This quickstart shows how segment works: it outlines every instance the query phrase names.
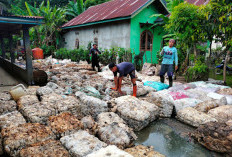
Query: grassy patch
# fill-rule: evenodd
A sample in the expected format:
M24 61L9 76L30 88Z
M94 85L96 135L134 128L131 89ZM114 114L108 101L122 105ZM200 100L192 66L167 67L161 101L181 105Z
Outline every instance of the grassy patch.
M216 75L214 70L210 70L209 78L212 78L216 80L223 80L223 72L221 69L220 73L222 73L222 74ZM228 74L227 72L226 81L227 85L231 87L232 87L232 74Z

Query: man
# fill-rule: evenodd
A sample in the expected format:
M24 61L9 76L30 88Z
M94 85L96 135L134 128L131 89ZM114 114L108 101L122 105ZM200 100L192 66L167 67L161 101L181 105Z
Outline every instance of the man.
M131 81L133 85L133 96L136 97L137 92L137 88L135 74L135 68L133 64L128 62L122 62L122 63L115 65L114 63L110 63L109 66L110 70L113 72L114 76L115 87L111 89L118 91L120 94L124 94L123 93L121 90L121 86L123 78L123 77L128 75L129 74L131 78ZM117 77L117 73L119 73L119 77Z
M179 69L178 68L178 58L177 49L174 47L172 46L175 44L175 40L174 39L170 39L169 42L169 46L165 46L160 53L163 57L162 66L161 64L160 79L163 84L164 82L164 76L166 72L167 72L169 80L169 87L172 87L173 83L173 78L172 78L174 70L173 69L173 62L175 59L175 70Z
M99 64L98 54L102 54L101 53L97 48L97 44L93 44L93 48L90 50L89 55L90 56L92 56L92 66L93 70L95 70L95 66L98 67L98 72L102 71L101 70Z

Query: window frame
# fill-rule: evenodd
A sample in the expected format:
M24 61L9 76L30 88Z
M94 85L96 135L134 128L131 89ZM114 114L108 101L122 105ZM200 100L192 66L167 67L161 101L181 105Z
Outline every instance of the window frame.
M153 48L149 45L150 48L148 50L148 44L147 46L148 42L148 35L152 36L151 37L151 44L153 44L153 36L152 32L148 30L144 30L140 35L140 51L151 51L151 48ZM142 37L144 37L145 35L145 46L143 49L142 44Z

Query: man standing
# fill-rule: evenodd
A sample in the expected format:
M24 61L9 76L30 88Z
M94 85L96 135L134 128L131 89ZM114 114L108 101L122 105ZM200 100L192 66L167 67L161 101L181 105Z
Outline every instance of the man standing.
M170 39L169 42L169 46L165 46L160 53L163 57L162 66L161 64L160 79L163 84L164 82L164 76L166 72L167 72L169 80L169 87L172 87L173 83L173 79L172 78L174 70L173 69L173 61L175 61L175 70L179 69L178 68L178 58L177 49L174 47L172 46L175 44L175 40L174 39Z
M93 70L95 70L95 66L98 67L98 72L102 71L101 70L99 64L98 54L102 54L101 53L97 48L97 44L93 44L93 48L90 50L89 55L90 57L92 54L92 66Z
M109 65L109 69L113 72L114 76L115 87L111 89L118 91L120 94L124 94L123 93L121 90L121 86L123 77L128 75L129 74L131 78L131 81L133 85L133 96L136 97L137 92L137 88L135 74L135 68L133 64L128 62L122 62L122 63L115 65L114 63L110 63ZM119 77L117 77L117 73L119 73Z

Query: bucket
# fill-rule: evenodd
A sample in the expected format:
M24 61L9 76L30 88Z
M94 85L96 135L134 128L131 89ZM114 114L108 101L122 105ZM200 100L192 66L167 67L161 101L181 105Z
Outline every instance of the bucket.
M33 54L33 58L36 59L43 59L44 58L43 51L43 50L39 48L36 48L32 49Z
M20 97L26 95L27 93L26 94L26 89L23 84L18 84L18 85L11 88L10 93L14 100L17 102L17 99L18 101Z

